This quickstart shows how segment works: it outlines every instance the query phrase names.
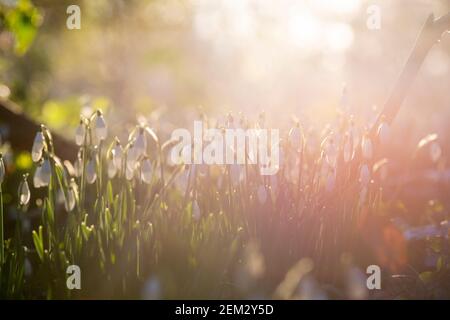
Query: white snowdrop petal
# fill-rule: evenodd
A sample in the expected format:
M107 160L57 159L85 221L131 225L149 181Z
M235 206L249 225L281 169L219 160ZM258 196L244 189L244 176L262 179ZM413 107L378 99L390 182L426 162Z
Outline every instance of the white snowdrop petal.
M48 159L45 159L41 167L41 186L46 186L50 183L51 175L51 168L50 163Z
M127 180L132 180L134 176L134 169L130 169L128 166L126 169L126 171L125 175Z
M146 150L146 141L145 136L143 131L141 132L139 132L135 142L134 147L136 151L136 154L137 158L144 155Z
M84 124L80 123L75 132L75 141L78 146L82 146L84 142L86 132L86 128L85 128Z
M143 161L141 169L141 178L143 182L148 184L151 183L152 173L152 169L150 160L147 159Z
M96 137L100 140L105 140L107 136L107 126L103 116L102 115L98 115L96 118L95 127L95 133Z
M108 176L110 179L114 178L117 172L117 169L113 162L113 160L109 160L108 162L107 173L108 171Z
M96 180L97 176L96 172L96 168L95 161L91 159L88 163L86 167L86 180L88 184L93 184Z
M112 158L114 165L118 171L119 170L120 170L122 166L123 151L121 146L119 145L121 144L116 144L112 151Z
M38 162L41 158L42 157L42 153L44 146L44 136L42 132L43 131L38 131L36 135L34 140L31 153L32 159L34 162Z
M26 205L29 203L31 195L29 187L27 180L23 180L20 185L19 188L19 204L22 205Z
M66 202L65 200L64 204L66 211L70 212L74 209L76 202L74 190L71 187L68 192Z

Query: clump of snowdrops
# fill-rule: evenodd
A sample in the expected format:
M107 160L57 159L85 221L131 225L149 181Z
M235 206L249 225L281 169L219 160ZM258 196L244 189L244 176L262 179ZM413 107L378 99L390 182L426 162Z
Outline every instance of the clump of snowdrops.
M270 177L261 175L258 165L249 164L215 165L174 165L169 157L171 147L176 141L168 140L162 143L158 134L147 125L138 125L130 132L127 142L108 138L108 127L102 113L99 109L89 117L82 117L75 133L75 143L80 149L74 162L59 159L53 145L51 132L44 125L36 134L31 152L35 168L33 175L24 175L18 187L18 207L15 232L12 238L4 239L2 202L0 216L0 234L1 296L25 298L117 297L136 298L219 298L260 297L293 298L298 297L291 275L300 266L306 266L314 278L335 288L333 295L343 297L343 268L374 260L375 256L361 240L365 237L360 228L370 215L383 208L383 187L388 177L388 163L383 154L383 146L390 140L390 126L382 119L374 137L370 135L368 127L357 126L353 117L342 116L321 132L304 128L297 120L285 134L279 145L280 163L278 172ZM24 233L22 226L32 199L30 184L45 191L45 197L39 201L40 216L31 236ZM202 117L206 127L237 128L266 128L265 117L262 113L255 123L229 116L223 126ZM82 290L71 291L66 288L67 267L74 264L80 266L82 273ZM5 167L0 155L0 189L5 175ZM318 297L308 291L302 298ZM433 146L434 157L438 156L438 146Z

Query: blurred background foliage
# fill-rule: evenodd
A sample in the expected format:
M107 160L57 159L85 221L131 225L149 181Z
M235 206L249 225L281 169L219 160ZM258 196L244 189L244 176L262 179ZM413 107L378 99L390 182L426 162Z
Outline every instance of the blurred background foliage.
M161 116L179 125L188 123L202 111L207 111L209 115L242 111L251 118L264 109L273 123L285 123L295 114L303 124L325 124L335 116L344 83L348 86L348 106L354 114L367 118L373 116L373 106L383 104L426 17L431 13L438 16L450 11L448 0L418 0L380 1L350 0L337 1L321 0L316 1L192 0L109 0L84 1L48 0L0 0L0 93L21 105L29 115L68 136L72 133L80 112L88 101L113 108L108 119L119 126L145 117L161 126L157 121ZM429 131L437 131L442 136L447 136L445 121L450 114L448 106L450 77L449 66L450 40L446 37L430 53L405 104L394 132L408 132L411 144ZM67 7L77 3L81 9L81 30L66 29ZM381 30L369 30L366 25L368 16L367 9L373 3L381 9Z

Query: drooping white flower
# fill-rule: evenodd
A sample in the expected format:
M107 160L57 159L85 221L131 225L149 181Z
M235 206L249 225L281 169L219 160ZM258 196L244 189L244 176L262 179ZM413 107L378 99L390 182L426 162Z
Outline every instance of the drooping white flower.
M192 204L192 216L195 221L198 221L200 219L201 215L200 209L198 204L197 200L194 200Z
M93 184L96 180L97 176L96 171L96 163L95 158L93 158L89 160L86 167L86 180L88 184Z
M24 174L23 179L20 184L18 189L19 197L19 204L22 206L24 206L28 204L30 200L31 196L30 190L29 187L27 180L27 175L25 175Z
M381 122L379 126L377 132L379 140L381 144L382 145L386 145L387 141L388 142L390 135L390 129L389 125L385 122Z
M77 194L77 186L74 180L72 179L70 183L69 189L67 195L67 199L65 199L64 205L67 212L71 212L74 208L76 204Z
M74 172L76 177L80 177L82 173L83 167L83 165L81 157L77 157L77 158L74 163Z
M266 203L267 199L267 191L265 186L264 185L260 185L257 190L257 195L259 203L262 204Z
M86 128L84 123L83 120L80 120L80 122L75 132L75 142L78 146L82 146L84 144L86 136Z
M5 167L2 154L0 152L0 184L2 184L4 180L5 176Z
M101 141L106 139L107 135L107 126L105 121L103 115L100 110L97 110L95 125L95 134L97 138Z
M108 159L107 164L107 170L108 176L110 179L114 178L117 173L117 169L112 159Z
M41 174L42 169L42 165L38 165L35 171L33 178L33 184L35 188L39 188L42 187L42 172Z
M144 155L146 151L147 145L145 133L143 128L139 128L139 131L136 138L134 145L136 152L138 158Z
M151 163L149 159L146 159L142 161L141 168L141 179L144 183L149 184L151 183L152 177L152 167Z
M360 172L359 181L363 186L367 186L370 181L371 177L370 176L370 172L369 168L367 164L363 164L361 167Z
M128 170L133 172L135 170L138 163L138 161L139 155L135 145L131 145L127 152L126 165L126 166Z
M48 186L50 182L51 178L51 167L50 162L48 158L46 158L43 163L41 167L41 186Z
M362 153L364 158L369 159L371 159L373 154L372 142L368 136L366 135L365 135L362 140L361 143Z
M122 168L123 150L119 140L116 137L116 142L111 152L112 154L112 159L113 163L117 170L119 170Z
M125 171L125 176L127 180L132 180L134 176L135 172L135 169L133 169L127 166L126 170Z
M45 139L43 134L42 131L38 131L35 137L32 148L31 155L32 159L34 162L38 162L41 159L44 147L44 145Z

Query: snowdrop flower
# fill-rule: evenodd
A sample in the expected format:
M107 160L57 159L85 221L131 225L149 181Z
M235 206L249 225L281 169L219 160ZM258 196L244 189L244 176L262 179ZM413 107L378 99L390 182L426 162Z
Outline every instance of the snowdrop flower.
M381 144L381 145L385 145L388 142L390 134L390 128L388 124L384 121L382 121L379 126L377 132L379 140Z
M149 184L151 183L152 177L152 166L150 160L147 158L142 162L141 167L141 179L144 183Z
M5 167L3 159L3 156L0 152L0 184L2 184L4 180L5 174Z
M74 208L76 204L77 194L77 186L74 180L72 179L71 179L69 188L67 196L67 200L66 198L64 204L67 212L71 212Z
M36 169L35 173L33 177L33 184L35 188L38 188L48 186L50 182L51 176L51 167L48 159L45 159Z
M107 126L102 113L100 110L97 110L96 116L95 127L95 134L97 138L101 141L106 139L107 135Z
M24 176L23 174L23 179L20 184L18 189L19 197L19 204L22 206L24 206L28 204L30 200L31 196L30 190L29 187L27 180L27 174L25 174Z
M80 177L82 173L83 167L83 165L82 160L80 156L78 156L74 163L74 172L76 177Z
M373 154L372 142L371 142L370 138L366 135L362 138L361 144L363 157L367 159L371 159Z
M139 156L138 153L138 152L134 144L132 144L129 148L127 152L127 159L126 165L128 170L130 171L134 171L137 165Z
M88 184L93 184L96 180L97 176L96 171L96 167L95 158L91 158L88 163L86 167L86 179Z
M137 155L138 158L144 155L146 151L147 143L146 144L146 139L144 131L144 128L139 128L139 131L135 141L134 145Z
M86 136L86 127L82 119L80 122L75 132L75 142L78 146L82 146L84 144Z
M35 171L33 178L33 184L35 188L40 188L42 185L42 181L41 176L42 176L41 172L42 168L42 165L38 165Z
M198 204L197 200L194 200L192 204L192 216L195 221L198 221L200 219L201 215L200 209Z
M370 171L368 166L366 165L368 164L364 164L361 166L360 173L359 181L363 186L367 186L370 181Z
M433 141L430 145L430 156L433 162L437 162L441 156L442 152L442 150L439 144L435 141Z
M126 179L128 180L132 180L134 176L134 170L136 170L127 166L125 174Z
M258 200L260 204L262 204L266 203L267 197L267 191L265 186L264 185L260 185L258 188L257 193Z
M43 163L41 167L41 185L44 186L48 186L50 182L51 178L51 167L50 162L48 158L46 158Z
M44 147L45 139L42 131L38 131L36 135L33 143L31 155L34 162L38 162L41 159Z
M110 179L114 178L117 172L117 169L115 165L114 164L113 159L108 159L107 164L107 172L108 176Z
M112 160L114 165L117 170L120 170L122 167L123 151L122 147L118 138L116 137L115 141L115 145L112 150L111 152L112 154Z

